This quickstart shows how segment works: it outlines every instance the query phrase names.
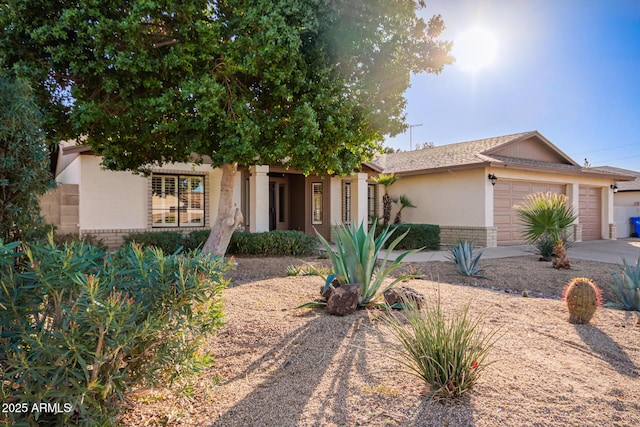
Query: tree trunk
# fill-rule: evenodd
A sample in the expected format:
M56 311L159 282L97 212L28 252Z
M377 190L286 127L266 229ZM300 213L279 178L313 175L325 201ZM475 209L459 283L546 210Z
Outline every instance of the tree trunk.
M389 224L391 218L392 200L390 196L386 193L383 196L383 222L385 226Z
M570 264L568 259L564 243L561 239L560 241L556 242L554 250L554 259L552 264L554 268L559 269L570 269Z
M239 224L243 223L243 215L233 200L235 177L237 170L237 163L231 164L223 164L221 167L222 171L221 184L217 216L209 236L201 251L206 254L224 256L231 238L233 232Z

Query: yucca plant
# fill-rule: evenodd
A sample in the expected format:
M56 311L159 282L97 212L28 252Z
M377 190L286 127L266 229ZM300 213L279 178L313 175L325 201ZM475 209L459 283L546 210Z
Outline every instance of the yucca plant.
M618 303L611 302L606 305L610 306L630 310L640 311L640 258L639 256L636 266L630 265L623 257L623 262L624 266L621 273L611 270L609 270L616 284L607 283L619 301Z
M483 252L481 251L474 256L473 252L475 248L473 242L465 241L458 241L450 250L448 257L454 264L459 274L466 276L485 278L487 278L480 274L485 268L478 268L478 264Z
M400 275L385 286L383 284L390 273L400 267L403 259L410 254L417 253L420 249L403 252L394 261L389 261L390 253L406 235L408 231L397 237L389 244L384 257L379 266L376 266L380 254L386 242L392 237L393 232L388 225L376 238L375 236L376 222L366 232L363 221L358 227L341 225L337 225L332 232L335 245L335 253L328 241L317 232L318 237L325 248L332 264L333 273L326 278L323 294L332 284L334 279L341 284L358 284L360 288L358 306L363 307L385 303L377 301L379 296L397 283L407 279L410 275ZM325 305L321 302L311 302L300 307L307 307Z
M551 192L543 193L539 192L528 195L523 204L514 207L520 220L525 225L524 238L526 242L533 244L548 235L554 242L554 254L553 267L559 269L569 269L570 265L566 252L566 247L564 241L568 228L578 219L573 207L567 204L566 196Z
M382 317L401 347L391 347L391 358L402 366L400 370L419 378L432 388L429 396L437 399L459 397L468 392L473 388L484 369L492 363L486 361L489 351L504 334L499 334L499 328L494 328L483 334L481 322L483 315L473 318L469 315L469 306L454 314L447 321L441 307L439 294L435 304L427 304L422 312L411 302L405 302L405 312L406 322L400 321L393 312L388 312Z

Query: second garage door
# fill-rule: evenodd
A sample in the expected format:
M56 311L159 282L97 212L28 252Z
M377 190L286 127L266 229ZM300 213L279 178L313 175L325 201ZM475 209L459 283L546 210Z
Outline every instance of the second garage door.
M522 204L528 194L539 192L552 192L562 194L566 194L566 185L519 181L513 181L499 180L494 187L494 224L497 228L497 241L498 245L511 245L523 243L522 236L523 225L522 227L512 206Z
M592 187L580 186L579 191L579 222L582 226L582 240L596 240L601 239L601 189L597 187Z

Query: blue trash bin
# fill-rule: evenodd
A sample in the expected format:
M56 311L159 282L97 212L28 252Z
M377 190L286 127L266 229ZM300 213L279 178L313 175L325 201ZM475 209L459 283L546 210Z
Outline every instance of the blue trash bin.
M631 217L630 220L634 227L636 237L640 237L640 217Z

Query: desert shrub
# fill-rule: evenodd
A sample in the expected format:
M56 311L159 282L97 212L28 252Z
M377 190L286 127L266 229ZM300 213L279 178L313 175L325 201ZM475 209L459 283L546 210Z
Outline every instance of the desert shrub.
M182 234L176 231L155 231L153 232L146 232L130 233L124 236L123 237L124 245L135 243L145 247L153 247L162 249L163 252L169 254L174 254L185 247L185 239Z
M30 406L36 403L58 404L67 411L60 414L36 412L6 414L8 423L19 421L32 425L113 425L119 399L132 384L170 380L200 369L209 361L197 352L201 342L222 324L220 293L227 283L222 277L227 265L219 258L164 255L161 250L130 245L109 254L98 248L76 241L59 248L50 241L46 244L27 244L20 253L17 244L0 244L0 307L4 312L0 319L0 367L2 401Z
M289 230L272 230L274 231L255 233L237 231L233 233L227 250L227 254L240 255L290 256L301 256L310 255L317 252L318 245L318 241L316 237L307 235L301 231Z
M212 231L208 229L201 229L199 230L195 230L190 232L185 239L184 244L186 250L193 250L202 248L202 247L208 238Z
M482 255L482 250L475 255L473 254L474 248L473 242L465 241L458 241L450 250L448 257L454 264L459 274L466 276L485 278L487 278L480 274L485 268L478 268L478 263Z
M469 306L447 318L442 311L439 294L435 304L426 304L422 313L413 302L404 302L406 322L398 319L399 313L388 311L383 318L394 336L400 342L400 347L391 347L390 356L402 366L401 370L419 378L432 388L430 396L436 398L456 398L472 390L483 370L491 363L486 361L489 351L501 336L497 327L483 334L481 322L482 314L474 319L469 316Z
M68 234L56 235L53 236L53 240L55 244L61 246L67 244L72 244L76 242L79 242L94 246L106 252L107 247L104 241L97 236L92 234L84 234L80 236L74 233L66 233Z
M396 235L407 233L404 239L400 242L396 248L398 250L407 250L423 248L426 249L436 250L440 249L440 228L438 225L426 224L395 224L391 228ZM385 228L381 225L378 225L376 231L376 235L380 233Z
M640 311L640 258L639 256L636 266L630 265L623 257L623 266L621 272L609 270L614 280L615 284L607 283L619 301L608 303L607 305L627 310L631 310Z

